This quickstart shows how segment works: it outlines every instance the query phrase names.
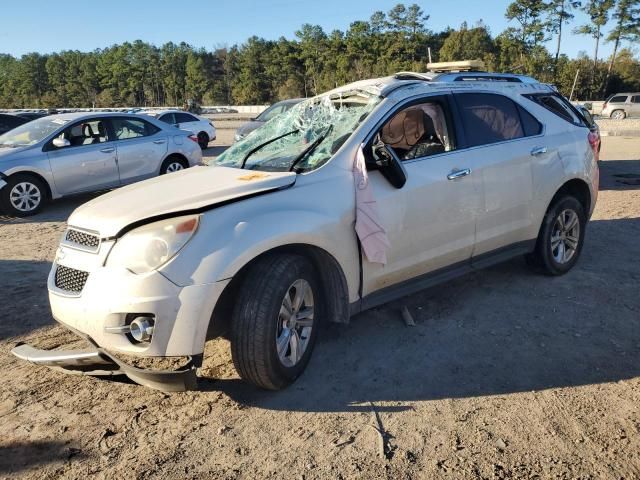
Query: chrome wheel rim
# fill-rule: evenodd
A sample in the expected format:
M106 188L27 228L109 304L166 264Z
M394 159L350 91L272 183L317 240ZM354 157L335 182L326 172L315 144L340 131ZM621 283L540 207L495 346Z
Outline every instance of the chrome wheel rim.
M555 261L560 264L565 264L573 258L578 248L580 235L580 224L578 214L573 210L568 209L562 211L555 220L551 237L551 253Z
M278 317L276 336L276 346L278 357L284 367L293 367L299 363L308 347L314 322L314 302L313 293L310 285L305 279L298 279L289 287L282 301Z
M168 172L166 173L175 172L181 170L185 169L184 168L182 164L178 162L173 162L168 165L166 171Z
M17 210L23 212L29 212L35 210L40 204L42 197L40 189L35 184L28 182L20 182L13 187L10 192L9 197L11 205Z
M613 115L613 118L619 120L624 118L624 116L623 112L619 111L615 111Z

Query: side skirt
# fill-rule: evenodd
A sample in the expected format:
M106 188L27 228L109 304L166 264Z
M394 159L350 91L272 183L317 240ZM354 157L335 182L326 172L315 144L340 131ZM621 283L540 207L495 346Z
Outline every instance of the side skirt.
M369 309L418 292L436 285L450 281L473 271L483 269L496 264L502 263L512 258L532 252L535 248L536 239L519 242L481 255L422 275L374 292L355 302L351 303L350 308L351 316Z

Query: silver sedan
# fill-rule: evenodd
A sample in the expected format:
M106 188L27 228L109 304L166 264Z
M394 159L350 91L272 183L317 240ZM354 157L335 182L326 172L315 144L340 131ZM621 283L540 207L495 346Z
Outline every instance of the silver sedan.
M49 116L29 122L0 136L0 208L6 213L17 216L33 215L42 209L46 201L80 193L109 189L167 173L202 164L202 153L194 134L149 117L142 118L138 115L107 113L75 113Z

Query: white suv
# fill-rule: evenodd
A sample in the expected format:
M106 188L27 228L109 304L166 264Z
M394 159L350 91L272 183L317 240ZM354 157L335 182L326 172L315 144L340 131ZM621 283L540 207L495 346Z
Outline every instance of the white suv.
M322 321L347 323L353 314L477 269L523 254L537 269L552 276L567 273L577 262L598 191L598 167L589 129L580 114L552 88L525 77L465 74L463 78L405 73L391 77L357 82L303 102L224 152L212 166L193 168L119 189L88 202L72 213L48 280L52 312L58 321L91 341L93 350L50 352L20 344L13 353L34 363L96 374L124 373L139 383L165 390L193 389L207 338L229 333L234 365L242 378L265 389L280 389L294 381L307 365ZM185 357L185 366L177 370L143 370L123 361L123 355L138 357Z

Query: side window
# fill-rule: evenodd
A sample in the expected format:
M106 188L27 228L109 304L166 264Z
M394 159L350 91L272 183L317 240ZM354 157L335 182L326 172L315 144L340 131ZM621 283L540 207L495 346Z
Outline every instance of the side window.
M480 93L465 93L455 95L459 106L468 146L477 146L495 143L524 137L526 134L520 119L520 113L516 104L508 98L501 95Z
M121 140L143 137L152 135L160 130L159 129L146 121L139 119L117 117L112 119L112 123L116 138L116 139Z
M159 120L164 122L168 124L173 124L177 123L174 118L174 114L172 113L168 113L159 117Z
M199 120L189 114L183 113L175 113L175 117L176 121L175 123L182 123L195 122Z
M636 95L631 98L631 102L640 104L640 95Z
M518 112L520 116L521 123L524 131L524 136L533 136L538 135L542 133L542 124L531 114L526 110L519 105L517 105Z
M606 103L626 103L628 97L625 95L620 95L616 96L614 96Z
M436 99L431 99L423 103L413 105L397 112L386 122L378 133L376 142L381 142L393 148L399 157L404 160L426 157L453 150L454 146L451 137L451 130L447 119L446 110L447 106L443 101Z
M65 139L69 141L71 147L83 146L88 145L104 143L110 140L108 132L104 121L99 119L88 119L66 128L58 138Z
M585 124L579 116L574 110L574 108L571 104L558 94L543 94L523 95L527 98L537 103L558 116L575 125L584 126Z

